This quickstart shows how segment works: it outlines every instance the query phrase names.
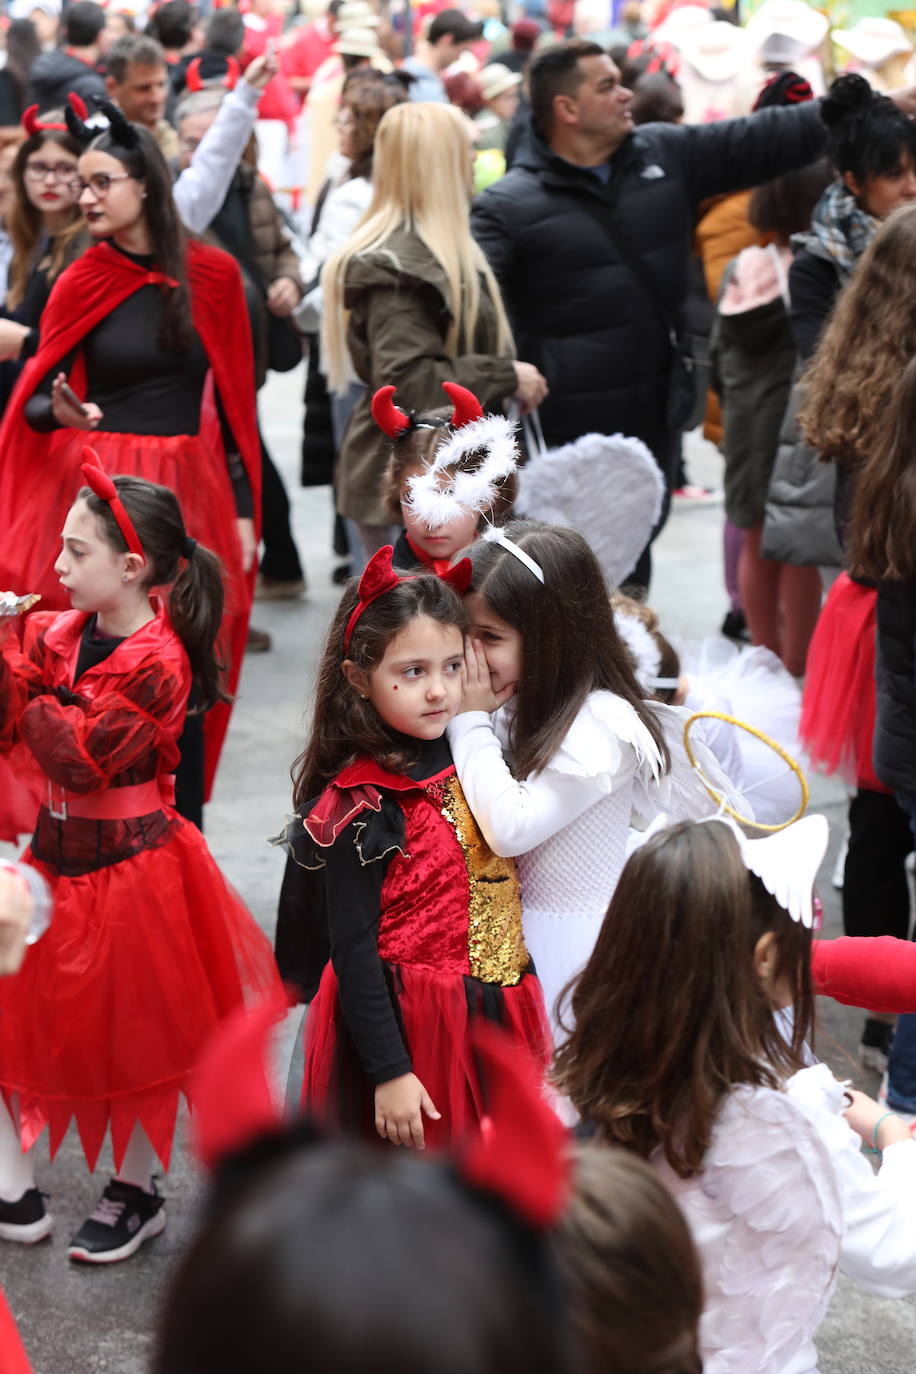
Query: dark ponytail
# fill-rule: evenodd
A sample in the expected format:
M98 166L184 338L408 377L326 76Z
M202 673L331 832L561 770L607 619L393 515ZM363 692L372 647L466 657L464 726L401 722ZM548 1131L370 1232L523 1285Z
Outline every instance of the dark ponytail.
M216 643L223 617L224 591L221 562L213 552L189 538L177 498L170 489L133 476L115 476L113 480L119 496L135 528L146 557L149 571L145 583L149 587L169 587L168 614L172 625L187 652L198 693L198 712L204 712L218 702L230 700L220 685L224 666L216 656ZM106 501L85 487L77 495L99 519L107 542L118 552L128 552L127 545Z
M856 73L846 73L836 78L821 101L821 118L827 129L826 152L831 163L841 175L850 172L860 186L874 177L894 171L906 152L916 161L916 125L889 97L874 91L865 78Z

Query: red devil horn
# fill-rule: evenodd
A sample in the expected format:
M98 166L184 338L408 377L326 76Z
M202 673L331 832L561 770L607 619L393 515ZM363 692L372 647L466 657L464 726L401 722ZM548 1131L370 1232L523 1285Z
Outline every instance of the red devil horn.
M483 411L477 398L467 389L457 384L445 381L442 385L453 405L453 414L449 423L453 429L458 429L483 418Z
M566 1130L541 1093L539 1067L511 1041L505 1030L481 1019L471 1029L471 1042L479 1061L490 1116L480 1136L469 1148L459 1163L460 1174L475 1187L496 1195L533 1228L546 1229L558 1221L566 1201L569 1183L569 1163Z
M373 418L380 429L392 440L396 440L402 432L410 426L409 416L393 403L393 398L396 389L392 384L378 389L372 399L371 409Z
M186 89L192 92L197 92L201 90L203 86L203 81L200 73L201 63L201 58L195 58L189 65L186 71L185 80Z
M22 118L22 123L26 133L30 137L39 132L41 127L38 120L38 112L39 108L37 104L34 104L24 111Z
M464 595L471 583L473 567L469 558L463 558L457 564L440 574L440 579L452 586L459 595Z
M110 476L100 467L97 453L90 446L83 446L82 451L82 458L81 471L86 483L94 493L109 503L117 499L117 490Z
M214 1171L222 1158L242 1148L260 1135L275 1130L282 1122L282 1112L276 1100L268 1070L268 1042L274 1027L283 1017L291 1001L280 986L252 1009L241 1009L228 1018L217 1031L204 1052L191 1078L189 1097L194 1109L192 1121L193 1145L198 1157L209 1171Z
M377 551L368 562L358 584L358 595L360 602L369 603L382 593L397 585L399 578L392 565L393 549L391 545L386 545Z
M78 93L74 92L70 92L68 96L68 102L70 106L79 117L83 121L87 120L89 112L86 103Z
M227 71L222 83L223 86L230 91L234 89L238 82L240 74L240 66L238 60L231 55L227 57Z

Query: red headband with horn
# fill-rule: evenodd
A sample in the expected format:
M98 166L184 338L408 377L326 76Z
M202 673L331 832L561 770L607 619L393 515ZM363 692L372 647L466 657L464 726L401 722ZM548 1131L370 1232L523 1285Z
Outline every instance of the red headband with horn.
M185 84L188 91L195 93L211 85L217 85L215 79L206 83L201 75L201 58L195 58L188 66L185 78ZM234 56L226 56L227 71L219 84L228 90L233 90L238 82L240 74L240 64Z
M394 404L395 385L388 385L377 390L372 399L371 412L378 427L393 441L398 439L402 433L415 427L411 416ZM467 388L451 382L443 382L442 387L453 404L453 413L448 423L452 429L458 429L483 418L483 411L478 400Z
M68 132L68 126L63 122L41 122L38 117L39 107L36 103L24 111L22 118L22 124L28 136L33 136L39 133L50 131ZM80 119L84 120L88 119L88 109L82 98L76 92L71 92L68 97L68 102Z
M537 1067L498 1025L480 1019L469 1025L469 1038L485 1089L489 1114L478 1137L456 1156L457 1175L471 1188L497 1197L534 1230L547 1229L558 1221L568 1196L570 1167L566 1130L542 1095ZM283 1115L268 1074L270 1036L292 1001L279 988L254 1007L237 1011L220 1026L192 1076L189 1095L193 1105L192 1127L195 1152L209 1171L213 1173L223 1158L252 1144L259 1136L276 1131L283 1125Z
M81 470L87 484L95 494L107 503L130 552L145 560L143 549L135 528L117 492L114 482L98 465L98 455L90 446L84 446L82 452L83 462Z
M363 572L358 585L358 602L347 622L344 637L344 648L348 651L354 627L365 610L379 597L399 584L425 574L399 575L392 566L393 546L386 545L375 553ZM466 591L471 582L472 566L469 559L464 558L458 564L439 575L441 580L451 586L460 594Z

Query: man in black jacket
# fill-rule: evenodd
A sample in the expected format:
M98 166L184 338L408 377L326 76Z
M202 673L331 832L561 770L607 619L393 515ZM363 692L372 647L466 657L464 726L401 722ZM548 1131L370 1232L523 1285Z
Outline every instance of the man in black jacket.
M574 40L547 50L530 67L532 125L510 171L475 201L471 225L498 278L515 333L518 355L539 367L551 390L539 413L549 443L566 443L587 432L622 433L643 439L671 482L678 437L666 420L666 402L673 355L668 322L626 262L605 226L610 221L617 241L622 233L651 276L666 316L678 321L687 290L689 260L697 206L707 197L754 186L819 157L826 137L817 102L702 126L652 124L635 128L629 110L631 95L621 84L619 71L603 49L593 42Z
M92 101L106 97L105 82L96 69L102 57L106 20L105 11L91 0L76 0L65 12L63 22L63 47L44 52L36 59L30 71L27 103L38 103L40 114L65 106L70 91L80 95L93 108Z

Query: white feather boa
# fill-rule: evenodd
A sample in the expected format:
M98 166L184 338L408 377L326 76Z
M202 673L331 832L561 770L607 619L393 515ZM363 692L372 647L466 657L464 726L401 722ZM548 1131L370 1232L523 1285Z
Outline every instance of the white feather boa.
M442 528L458 516L470 512L486 515L499 495L498 483L516 471L519 456L516 438L517 424L502 415L488 415L452 432L436 452L432 461L423 472L408 479L406 500L410 510L432 530ZM486 456L476 470L451 472L463 459L479 450L485 450Z

